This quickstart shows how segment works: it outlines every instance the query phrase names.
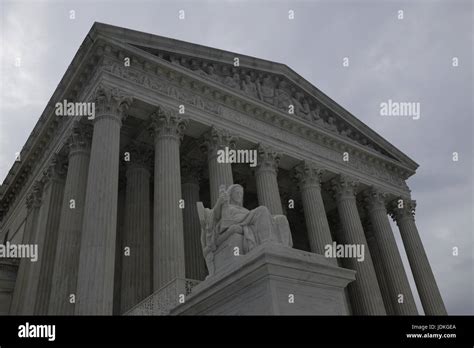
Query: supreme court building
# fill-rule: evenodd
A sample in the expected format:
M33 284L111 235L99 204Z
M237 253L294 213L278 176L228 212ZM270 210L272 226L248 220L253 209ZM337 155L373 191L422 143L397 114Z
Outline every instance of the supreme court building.
M417 290L426 315L445 315L446 311L415 223L415 202L405 181L416 172L417 164L286 65L96 22L87 35L3 183L0 192L0 237L4 245L38 245L38 261L13 257L0 259L0 314L128 315L153 314L306 314L418 315L412 291ZM244 207L251 210L264 205L273 216L285 215L291 229L292 247L264 243L244 255L215 257L224 265L212 275L204 256L201 231L204 226L195 202L212 209L225 188L239 183L244 189ZM256 165L218 161L218 152L223 149L256 151ZM411 290L389 220L396 221L417 287ZM364 247L363 261L354 257L326 258L326 248L336 244ZM76 103L69 111L58 112L58 104ZM232 234L222 248L235 247Z

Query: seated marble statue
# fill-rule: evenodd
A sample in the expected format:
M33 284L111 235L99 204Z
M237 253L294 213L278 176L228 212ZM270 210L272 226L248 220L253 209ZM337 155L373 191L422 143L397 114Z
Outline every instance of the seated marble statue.
M204 208L202 202L198 202L198 211L201 223L201 241L210 276L214 273L213 256L215 250L228 238L232 235L237 234L242 235L242 240L243 254L247 253L254 248L259 245L267 242L280 244L291 247L292 245L292 238L287 218L283 215L278 215L272 216L267 207L260 206L250 211L243 206L243 187L237 184L233 184L225 191L225 186L221 186L219 197L213 209Z

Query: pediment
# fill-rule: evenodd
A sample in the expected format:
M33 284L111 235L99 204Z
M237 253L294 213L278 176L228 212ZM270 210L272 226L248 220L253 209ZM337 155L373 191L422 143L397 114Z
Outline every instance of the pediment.
M209 80L255 101L302 119L368 149L378 153L404 165L414 171L418 165L404 154L332 100L285 65L260 59L180 41L101 24L96 24L101 34L120 41L186 70L193 74ZM239 58L239 66L235 66L235 58Z

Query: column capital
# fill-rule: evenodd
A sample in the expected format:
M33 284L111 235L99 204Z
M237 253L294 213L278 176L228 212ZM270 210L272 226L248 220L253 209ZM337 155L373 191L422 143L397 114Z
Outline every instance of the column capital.
M373 225L370 218L368 216L364 216L366 217L361 218L361 222L363 226L366 238L368 239L375 238L375 236L373 230Z
M238 137L225 129L219 128L213 126L210 130L203 135L203 137L200 148L204 153L208 153L209 156L213 155L215 151L227 147L231 148L235 148Z
M416 206L416 201L409 199L405 200L405 199L400 198L391 202L390 201L389 209L389 213L393 220L398 224L402 220L406 219L410 219L414 221Z
M30 210L35 207L39 207L41 204L43 190L44 184L41 180L36 180L33 185L33 186L30 191L27 195L26 198L26 202L27 210Z
M181 156L181 180L183 184L187 183L191 183L198 184L202 177L202 172L203 166L201 161L188 155L183 155L185 156Z
M79 152L86 151L90 150L92 135L92 127L88 124L83 123L76 121L73 126L66 142L69 152L69 157Z
M346 175L339 175L330 181L332 191L336 200L355 199L356 189L359 184L358 180Z
M58 154L54 154L49 163L48 164L47 168L43 171L41 179L45 186L52 181L60 181L64 179L67 171L67 166L66 161L64 157Z
M126 162L126 170L134 168L143 168L150 171L151 165L150 166L153 153L151 148L143 144L137 143L139 142L132 141L125 149L126 152L129 152L130 160Z
M295 166L291 174L293 180L300 184L302 189L309 187L315 187L320 188L321 184L322 174L324 173L324 169L321 168L312 162L308 161L302 161L297 165Z
M271 147L265 144L259 143L257 147L257 152L258 156L257 163L256 173L263 171L271 171L276 173L278 170L278 166L281 158L281 154Z
M386 201L388 196L387 193L378 188L374 187L371 187L363 192L363 202L368 212L371 212L377 210L386 210Z
M110 118L120 123L120 126L126 115L126 113L130 106L133 100L133 98L117 88L104 85L105 84L100 84L96 89L93 95L93 101L95 105L95 123L98 119L105 118Z
M158 106L156 110L150 115L151 122L149 128L150 134L156 138L161 137L171 137L181 141L184 136L185 129L188 125L188 119L179 115L177 111L174 110L167 107Z

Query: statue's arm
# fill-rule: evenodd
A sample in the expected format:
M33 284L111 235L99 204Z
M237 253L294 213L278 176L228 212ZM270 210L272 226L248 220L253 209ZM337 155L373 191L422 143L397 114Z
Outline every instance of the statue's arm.
M221 218L221 216L222 206L224 202L224 198L223 197L219 197L215 205L212 210L213 212L213 217L215 221L219 221Z

